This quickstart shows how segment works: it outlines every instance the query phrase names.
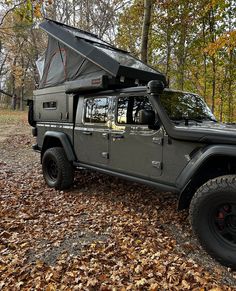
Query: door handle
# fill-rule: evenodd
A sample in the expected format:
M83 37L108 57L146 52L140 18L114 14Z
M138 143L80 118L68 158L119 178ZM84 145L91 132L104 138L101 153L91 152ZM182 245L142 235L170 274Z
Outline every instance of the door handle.
M112 136L113 140L119 139L123 139L124 137L124 135L122 134L116 134Z
M109 139L109 133L102 133L102 137L106 139Z
M92 132L88 131L83 131L82 133L85 135L92 135Z

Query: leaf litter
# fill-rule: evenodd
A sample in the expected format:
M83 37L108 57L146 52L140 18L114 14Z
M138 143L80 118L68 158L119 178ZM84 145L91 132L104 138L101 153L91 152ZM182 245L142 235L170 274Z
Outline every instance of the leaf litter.
M45 185L42 174L39 155L31 150L31 145L34 141L27 132L15 135L11 135L0 144L0 290L7 290L148 290L152 291L161 290L208 290L215 291L236 289L236 273L220 265L208 256L201 248L192 234L188 219L187 211L177 212L176 208L177 198L173 193L160 193L155 189L97 173L84 170L77 172L74 187L67 191L59 191L50 188Z

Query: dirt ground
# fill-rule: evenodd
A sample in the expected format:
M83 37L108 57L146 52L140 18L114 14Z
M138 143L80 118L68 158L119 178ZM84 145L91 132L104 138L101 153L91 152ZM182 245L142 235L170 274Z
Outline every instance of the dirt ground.
M74 187L68 191L57 191L46 186L43 179L39 154L33 152L31 146L34 142L24 113L12 117L10 113L0 112L0 290L153 290L236 290L236 273L218 264L204 252L192 234L187 211L176 212L177 197L170 193L158 193L156 189L95 173L83 170L76 174Z

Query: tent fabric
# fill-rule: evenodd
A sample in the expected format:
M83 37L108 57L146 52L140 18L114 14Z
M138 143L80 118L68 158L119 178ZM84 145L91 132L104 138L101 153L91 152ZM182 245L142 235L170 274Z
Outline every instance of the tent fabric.
M47 32L49 36L47 49L45 53L44 65L42 59L38 62L40 70L40 76L42 75L39 86L39 88L45 88L59 85L76 80L92 79L99 77L103 78L104 76L110 79L115 78L125 80L130 84L130 80L133 80L133 84L137 84L137 79L142 84L146 84L149 80L159 79L166 85L166 80L164 75L158 71L145 64L131 55L127 52L117 49L94 35L72 27L51 20L47 20L39 25L43 30ZM43 75L42 72L42 64L43 66ZM80 81L78 84L82 84Z
M45 52L43 55L39 57L39 58L36 62L36 66L38 70L40 79L42 79L44 67L45 61Z
M39 88L43 88L55 86L65 83L65 82L74 80L80 78L86 78L86 74L87 75L91 76L91 73L95 73L95 75L101 74L105 74L105 72L95 65L79 55L72 50L51 37L49 37L47 49L45 55L44 68L42 77L40 81Z

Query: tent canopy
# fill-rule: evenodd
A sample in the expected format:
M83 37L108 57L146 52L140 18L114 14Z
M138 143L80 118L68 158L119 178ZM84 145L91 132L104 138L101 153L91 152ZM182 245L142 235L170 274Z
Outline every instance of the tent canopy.
M39 25L49 36L47 49L44 58L38 62L38 66L41 67L41 78L39 88L45 88L65 84L68 92L73 92L82 90L101 89L120 87L124 87L141 84L146 84L151 80L160 80L167 86L165 75L145 64L125 51L116 48L104 41L100 39L95 35L67 25L51 20L47 20Z

